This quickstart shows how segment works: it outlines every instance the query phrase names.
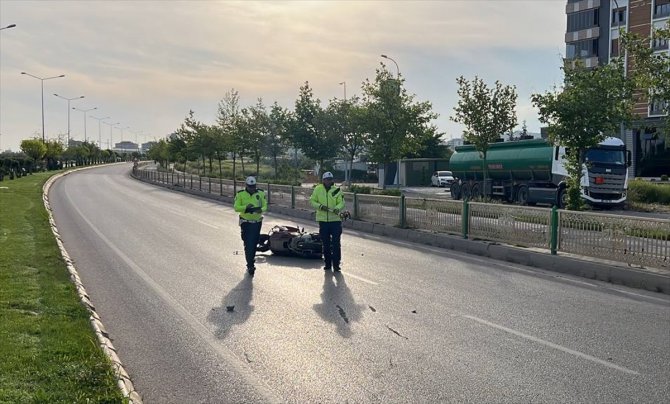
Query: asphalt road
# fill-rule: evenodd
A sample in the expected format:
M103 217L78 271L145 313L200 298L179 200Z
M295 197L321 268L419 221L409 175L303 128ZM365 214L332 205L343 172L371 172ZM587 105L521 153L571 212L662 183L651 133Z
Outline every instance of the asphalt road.
M85 170L62 178L51 189L50 200L63 240L135 386L147 403L303 402L537 402L664 403L670 401L670 300L667 296L571 277L447 251L346 231L343 237L343 274L325 274L317 261L259 255L254 279L246 278L237 218L229 206L144 184L129 178L130 164ZM279 223L296 223L295 219L267 215L263 230ZM297 222L312 230L312 223Z

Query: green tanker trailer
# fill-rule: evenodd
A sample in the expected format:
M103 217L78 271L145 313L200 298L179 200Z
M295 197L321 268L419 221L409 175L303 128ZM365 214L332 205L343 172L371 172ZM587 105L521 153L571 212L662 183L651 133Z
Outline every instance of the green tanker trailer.
M490 144L485 162L473 145L459 146L450 158L449 167L456 179L451 187L452 199L467 199L484 196L498 198L523 205L530 204L543 203L565 207L567 199L566 184L567 172L564 165L565 148L555 146L542 139L532 139ZM621 206L626 200L627 182L627 170L630 163L630 156L621 140L616 138L607 138L597 146L586 151L581 184L581 194L588 204L600 206ZM488 172L488 180L484 180L484 163Z

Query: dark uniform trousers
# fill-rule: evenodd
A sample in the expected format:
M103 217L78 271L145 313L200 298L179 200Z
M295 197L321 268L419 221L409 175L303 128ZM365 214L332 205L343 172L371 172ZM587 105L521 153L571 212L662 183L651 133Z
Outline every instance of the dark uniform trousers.
M341 245L342 223L338 220L333 222L319 222L319 233L322 240L324 260L325 266L329 268L333 265L334 267L339 268L341 259Z
M243 239L247 268L255 268L255 260L256 248L260 237L260 233L262 225L261 221L257 222L241 222L241 238Z

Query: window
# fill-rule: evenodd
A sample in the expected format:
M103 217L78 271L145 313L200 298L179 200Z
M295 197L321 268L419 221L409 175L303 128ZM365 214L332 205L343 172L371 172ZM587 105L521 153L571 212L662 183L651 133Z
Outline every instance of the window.
M656 0L654 4L654 18L658 18L665 17L670 15L670 0Z
M567 44L566 49L566 56L568 59L583 58L598 56L598 39L592 40L587 40L570 43Z
M617 8L612 11L612 26L621 26L626 24L626 8Z
M655 99L650 102L649 109L649 115L666 115L668 112L668 102L666 101L661 100L657 99Z
M590 10L574 13L568 15L567 24L567 32L573 32L594 27L599 26L599 9Z
M619 55L619 40L618 38L611 40L611 48L610 53L611 57L618 57Z

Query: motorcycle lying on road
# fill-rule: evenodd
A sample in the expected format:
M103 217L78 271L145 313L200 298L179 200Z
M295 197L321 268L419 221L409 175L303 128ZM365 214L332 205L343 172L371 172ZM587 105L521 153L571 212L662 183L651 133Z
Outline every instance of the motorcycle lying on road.
M322 259L322 254L323 242L318 232L307 232L299 227L288 225L276 225L270 230L268 234L261 234L255 251L262 252L271 251L273 254L283 256L293 256L316 259ZM344 222L351 217L349 211L344 211L339 214Z

